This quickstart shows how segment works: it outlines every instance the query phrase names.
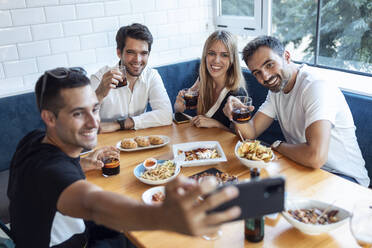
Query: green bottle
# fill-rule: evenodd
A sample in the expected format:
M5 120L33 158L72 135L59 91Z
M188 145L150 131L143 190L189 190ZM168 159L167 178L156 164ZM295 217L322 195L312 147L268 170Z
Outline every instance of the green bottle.
M264 216L261 216L261 217L245 219L245 239L249 241L250 242L259 242L263 240L264 236ZM257 180L259 177L260 173L258 169L254 168L250 170L251 181L252 180Z

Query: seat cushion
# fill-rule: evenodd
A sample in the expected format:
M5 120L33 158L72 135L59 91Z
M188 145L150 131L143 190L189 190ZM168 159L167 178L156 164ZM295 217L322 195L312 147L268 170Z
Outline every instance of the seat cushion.
M16 149L18 142L29 132L37 128L43 128L44 126L40 116L40 114L36 106L35 93L27 93L18 95L0 98L0 128L1 132L0 141L0 172L9 168L11 159Z
M9 177L9 170L5 170L5 171L0 172L0 219L4 224L9 223L10 220L8 206L9 208L9 200L7 196L7 192Z

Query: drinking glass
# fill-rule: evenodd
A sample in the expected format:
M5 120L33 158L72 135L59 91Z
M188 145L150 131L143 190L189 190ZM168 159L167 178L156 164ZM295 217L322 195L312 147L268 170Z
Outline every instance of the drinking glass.
M184 93L184 97L185 103L187 109L195 109L197 106L197 104L199 93L197 90L193 90L190 88L185 88L187 89L183 89Z
M350 219L350 226L352 234L356 240L360 247L367 248L372 248L372 230L371 226L372 220L372 200L365 200L355 204L353 210L352 216Z
M233 121L237 123L244 123L248 122L251 118L251 112L248 107L251 106L252 106L252 98L247 96L237 96L236 98L241 102L234 102L233 105L232 115L233 117Z
M215 234L207 235L203 235L202 238L209 241L213 241L219 239L222 235L222 231L220 228ZM213 176L206 176L199 178L198 182L199 184L203 182L205 180L210 180L212 178L213 178L212 180L218 180ZM204 200L203 196L199 196L198 200L200 201L204 201Z
M117 84L116 88L119 88L127 85L126 68L124 65L119 65L119 70L122 74L123 75L122 77L123 81L121 83L119 80L118 86Z

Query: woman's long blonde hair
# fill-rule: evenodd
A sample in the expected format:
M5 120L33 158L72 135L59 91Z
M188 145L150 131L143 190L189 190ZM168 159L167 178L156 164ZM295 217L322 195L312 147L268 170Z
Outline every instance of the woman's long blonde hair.
M230 66L226 73L226 77L225 86L229 91L234 91L240 88L245 89L245 81L242 75L240 63L238 54L237 41L235 37L232 33L225 31L219 30L212 33L205 42L202 55L201 62L199 69L199 95L197 109L198 114L204 114L214 105L213 98L213 79L209 73L207 68L206 61L206 57L209 49L215 42L220 41L225 45L229 53L230 61Z

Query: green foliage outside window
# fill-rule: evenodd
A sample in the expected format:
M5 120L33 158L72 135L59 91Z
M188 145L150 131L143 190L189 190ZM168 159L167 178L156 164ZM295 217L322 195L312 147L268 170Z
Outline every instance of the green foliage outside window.
M221 5L222 15L242 16L254 16L254 0L221 0Z
M334 67L372 73L372 0L323 0L320 13L321 15L319 51L318 64ZM286 44L292 43L296 49L307 43L302 60L313 64L314 60L316 43L316 26L317 4L317 0L272 0L272 34L277 37Z

